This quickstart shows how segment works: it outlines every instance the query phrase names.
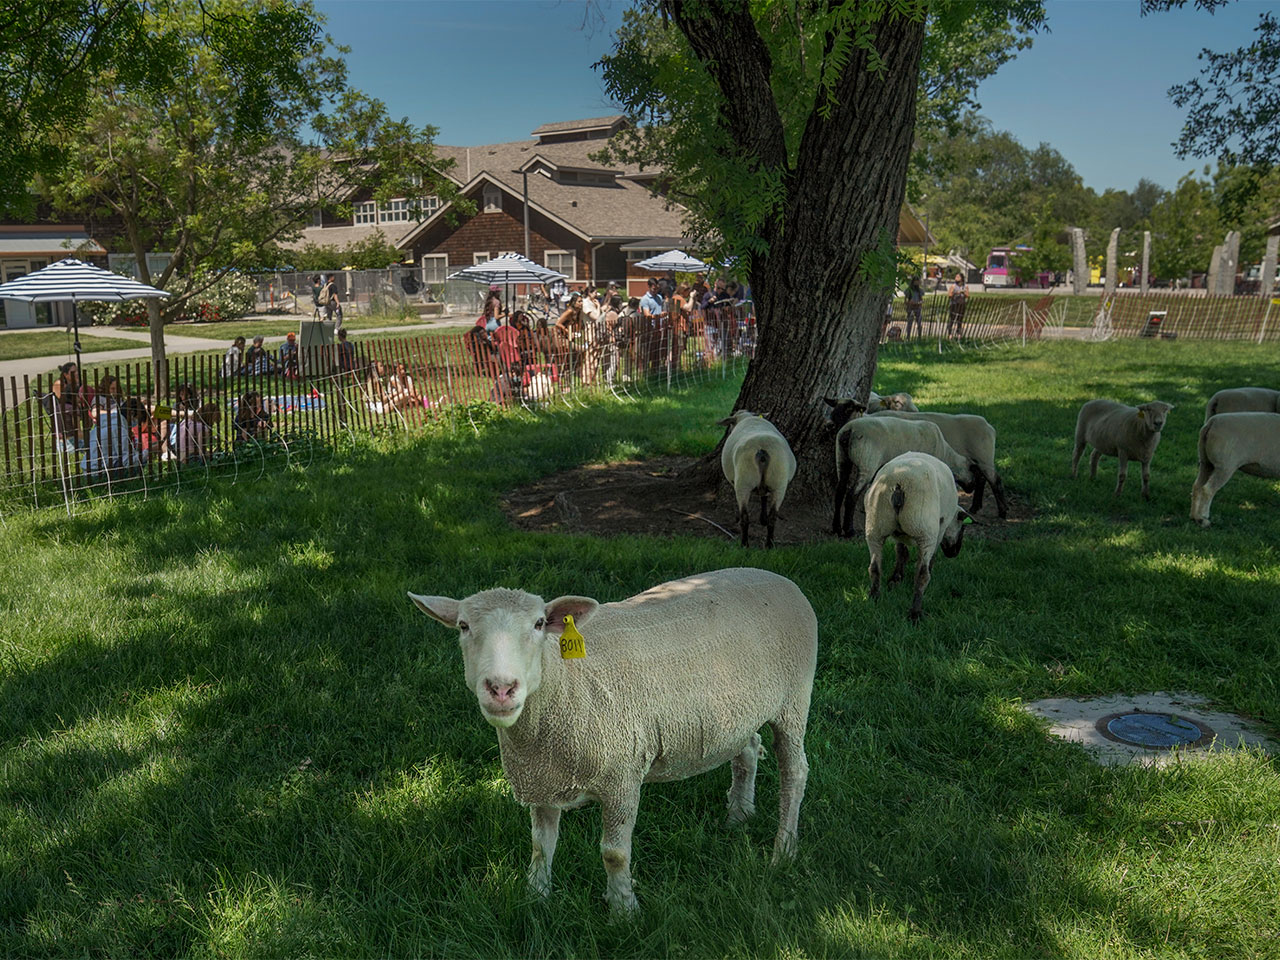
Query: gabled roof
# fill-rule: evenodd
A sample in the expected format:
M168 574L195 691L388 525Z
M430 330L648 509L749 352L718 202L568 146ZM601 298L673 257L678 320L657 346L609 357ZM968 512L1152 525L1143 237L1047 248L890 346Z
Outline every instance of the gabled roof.
M595 132L603 130L620 129L627 124L625 116L619 114L596 118L548 123L540 126L532 132L532 136L539 137L550 134L582 133Z
M585 239L678 236L683 232L683 209L656 196L643 185L627 177L641 172L635 164L615 164L608 167L590 157L603 146L600 140L570 141L547 143L530 140L469 147L436 146L437 155L457 161L453 172L464 179L463 194L475 192L482 181L493 183L517 199L523 199L523 171L528 171L530 209L541 213ZM609 176L609 183L559 182L535 171L540 167L553 170L598 173ZM410 229L396 244L403 249L420 236L452 205L443 205L432 217Z

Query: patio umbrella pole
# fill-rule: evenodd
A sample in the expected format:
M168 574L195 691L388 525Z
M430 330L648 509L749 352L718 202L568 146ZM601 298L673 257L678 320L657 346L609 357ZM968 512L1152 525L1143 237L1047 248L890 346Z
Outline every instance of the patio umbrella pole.
M77 369L82 370L81 355L81 346L78 333L78 312L76 299L72 298L73 312L73 348L76 355L76 359Z

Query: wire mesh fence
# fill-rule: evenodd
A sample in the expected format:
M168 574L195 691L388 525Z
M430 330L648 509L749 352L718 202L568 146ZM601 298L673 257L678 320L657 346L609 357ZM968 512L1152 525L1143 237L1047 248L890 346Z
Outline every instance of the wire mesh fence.
M330 453L344 437L438 425L454 429L473 427L486 406L531 411L584 404L598 395L631 399L717 377L736 376L755 353L755 320L748 305L698 314L684 323L625 314L615 325L589 323L574 331L560 331L543 317L533 326L366 340L300 349L285 356L266 356L231 373L216 354L172 357L168 383L156 383L150 363L94 367L81 382L78 371L9 379L0 390L0 509L22 505L73 507L103 496L157 492L203 485L214 475L236 480L257 479L270 466L306 465Z
M1280 340L1277 323L1280 319L1280 311L1273 299L1254 296L1198 296L1156 291L1148 294L1121 292L1099 302L1091 338L1101 340L1119 337L1139 337L1168 339L1183 338L1201 340L1239 340L1259 343Z

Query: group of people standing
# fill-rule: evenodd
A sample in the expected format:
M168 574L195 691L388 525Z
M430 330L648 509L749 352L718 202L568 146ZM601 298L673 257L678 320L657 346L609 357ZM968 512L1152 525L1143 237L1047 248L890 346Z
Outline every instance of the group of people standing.
M953 282L948 285L948 316L946 334L950 339L960 339L963 334L963 324L969 293L963 274L956 273ZM920 278L913 277L903 292L906 321L904 338L910 339L914 328L917 336L923 336L922 310L924 294ZM893 298L888 301L880 338L899 339L890 327L893 317Z

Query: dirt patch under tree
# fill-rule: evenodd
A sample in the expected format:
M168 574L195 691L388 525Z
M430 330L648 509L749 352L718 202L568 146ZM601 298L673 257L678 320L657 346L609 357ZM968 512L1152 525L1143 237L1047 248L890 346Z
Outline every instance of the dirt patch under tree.
M737 542L736 508L730 486L724 481L712 492L703 484L681 480L699 460L692 457L667 456L648 460L595 464L552 475L503 496L502 508L514 526L522 529L610 536L624 534L659 536L693 535ZM784 502L775 531L775 544L784 546L836 539L830 532L833 492L821 500L791 496ZM978 524L968 530L967 536L1002 539L1015 535L1018 525L1032 515L1027 503L1010 496L1008 520L999 521L993 496L988 490ZM753 495L751 545L763 546L764 528L758 524L759 502ZM967 507L970 497L962 492L961 503Z

